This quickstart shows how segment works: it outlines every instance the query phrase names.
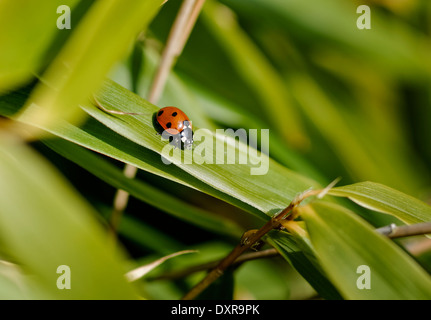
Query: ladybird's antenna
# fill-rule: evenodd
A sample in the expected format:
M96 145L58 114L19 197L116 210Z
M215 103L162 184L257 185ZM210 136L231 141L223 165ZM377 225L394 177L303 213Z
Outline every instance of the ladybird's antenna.
M119 111L117 110L113 110L107 109L101 105L101 104L93 94L93 98L95 103L98 108L105 112L114 114L127 115L148 115L145 113L132 113Z

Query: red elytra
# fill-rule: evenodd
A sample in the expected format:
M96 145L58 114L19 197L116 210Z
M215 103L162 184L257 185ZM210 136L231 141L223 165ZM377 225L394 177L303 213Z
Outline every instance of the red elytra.
M190 121L186 114L178 108L170 106L159 109L157 113L156 119L160 126L170 134L175 135L182 132L184 129L184 121L188 121L190 124Z

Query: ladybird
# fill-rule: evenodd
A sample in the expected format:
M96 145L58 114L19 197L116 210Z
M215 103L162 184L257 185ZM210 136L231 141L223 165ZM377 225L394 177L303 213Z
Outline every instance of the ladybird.
M193 140L193 133L192 126L191 122L187 116L183 111L175 107L169 106L160 109L155 115L155 123L159 133L165 133L170 138L171 142L174 146L178 146L183 145L188 149L192 148Z

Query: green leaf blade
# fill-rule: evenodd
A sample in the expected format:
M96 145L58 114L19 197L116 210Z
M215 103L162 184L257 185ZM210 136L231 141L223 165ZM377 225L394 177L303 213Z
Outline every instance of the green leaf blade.
M232 237L240 237L242 233L241 229L231 221L215 215L205 210L201 209L173 196L166 192L157 189L139 180L127 178L123 172L105 160L78 146L69 142L60 140L45 140L44 143L53 150L79 165L104 181L119 189L126 191L131 195L149 204L178 218L186 221L207 230Z
M35 276L41 292L47 293L48 297L55 299L134 299L138 296L124 278L124 271L120 262L123 257L108 246L107 236L95 219L96 214L45 161L27 147L3 142L0 149L0 223L2 247L8 254L19 262L26 271ZM65 265L70 268L71 289L59 289L56 282L63 272L57 274L57 267ZM32 293L37 291L32 289Z
M252 159L245 164L238 163L237 153L242 152L240 146L235 144L233 138L220 134L215 134L208 130L203 133L204 140L208 139L216 143L223 139L235 145L235 154L221 164L217 163L224 154L218 155L214 147L212 163L195 164L188 153L182 152L180 157L175 158L178 162L173 164L182 170L216 189L240 200L266 214L271 215L287 206L296 194L318 184L312 180L304 177L280 165L263 153L249 154ZM83 106L84 110L99 121L122 136L159 154L163 153L168 143L156 135L151 115L158 109L144 100L134 95L123 88L111 82L107 82L100 94L100 101L110 107L115 105L115 109L125 112L140 112L148 115L128 117L108 114L97 108L87 105ZM253 169L257 166L250 163L260 163L264 164L264 160L268 166L267 172L261 175L252 175ZM265 219L265 215L259 215ZM235 179L230 178L235 175Z
M42 80L32 93L24 111L32 119L32 123L50 125L58 118L69 119L79 119L84 115L78 106L89 97L94 91L98 89L103 79L115 63L124 56L128 48L132 43L138 32L146 28L161 6L163 0L149 1L112 0L108 1L95 2L88 11L83 19L77 26L70 38L42 76Z
M0 4L0 29L5 31L0 34L0 70L0 92L4 90L9 90L22 84L29 80L42 66L45 52L55 37L59 32L68 32L68 30L58 30L56 24L56 19L60 16L57 12L57 7L61 5L67 5L73 10L79 2L78 0L47 0L42 3L31 1L20 2L14 1L2 1Z
M413 197L384 185L372 182L363 182L334 188L329 191L328 194L339 197L346 197L364 207L380 212L393 215L405 222L409 224L431 221L431 206Z
M367 224L350 211L338 205L318 202L300 208L300 212L307 225L311 241L321 265L332 282L346 299L431 299L431 278L414 260L388 239L377 233ZM358 278L362 275L356 270L364 265L370 268L370 279L371 289L360 289L357 285Z
M269 235L268 240L271 245L276 248L279 253L300 273L323 299L338 300L343 299L319 267L317 267L314 261L315 257L310 258L310 255L305 253L304 243L298 244L299 239L290 235L271 232Z

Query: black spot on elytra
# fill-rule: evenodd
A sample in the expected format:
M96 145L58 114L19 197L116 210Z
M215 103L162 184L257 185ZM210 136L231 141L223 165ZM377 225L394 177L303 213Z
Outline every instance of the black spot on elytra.
M173 112L172 115L174 118L177 114L177 112Z
M158 112L158 116L161 116L162 115L164 111L162 110Z
M171 128L172 125L171 122L167 122L169 123L166 123L166 127L169 128Z

